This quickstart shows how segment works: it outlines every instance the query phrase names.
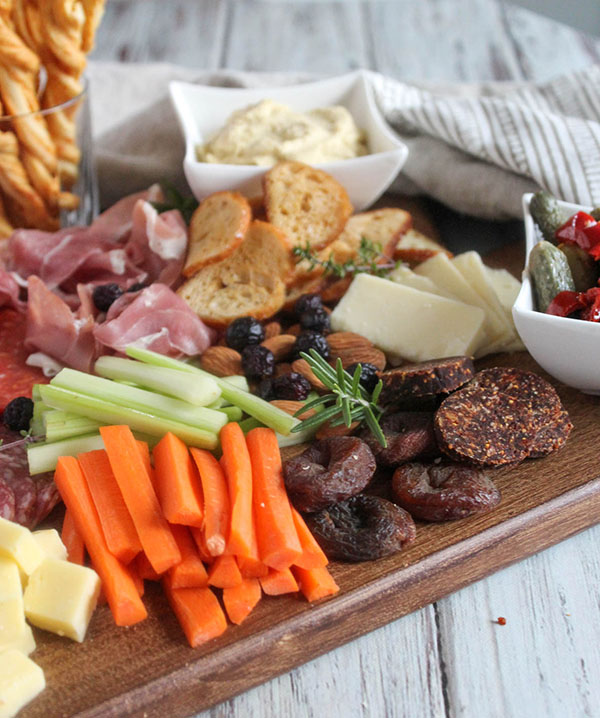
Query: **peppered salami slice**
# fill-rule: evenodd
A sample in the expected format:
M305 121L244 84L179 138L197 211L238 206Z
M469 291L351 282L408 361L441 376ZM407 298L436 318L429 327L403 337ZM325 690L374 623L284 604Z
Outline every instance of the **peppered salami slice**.
M532 446L529 453L529 458L539 458L547 455L557 450L563 446L567 439L573 427L568 414L565 410L561 410L558 419L548 422L548 424L540 429L535 436Z
M52 510L60 502L60 495L54 481L52 472L37 475L34 479L37 489L37 495L35 513L33 517L33 526L36 526L44 520Z
M383 384L381 395L382 404L401 404L406 401L419 397L430 396L454 391L472 379L475 373L473 362L468 356L458 356L414 364L410 364L386 371L381 373L380 377Z
M15 521L15 497L11 488L0 477L0 518L2 518L11 521Z
M369 445L379 465L388 466L395 466L418 457L433 457L439 455L434 429L433 412L424 412L410 411L384 415L380 423L381 428L387 441L387 448L382 447L369 429L363 429L360 436Z

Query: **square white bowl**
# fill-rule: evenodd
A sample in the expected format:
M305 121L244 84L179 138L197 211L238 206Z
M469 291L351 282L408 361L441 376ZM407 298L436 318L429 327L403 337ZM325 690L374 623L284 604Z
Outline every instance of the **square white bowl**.
M237 190L250 197L262 194L261 179L267 168L263 166L206 163L196 160L196 147L208 140L223 127L232 113L267 98L283 103L300 112L333 105L342 105L348 109L359 127L365 131L370 154L360 157L316 165L336 178L346 189L355 210L359 211L371 205L392 183L406 160L408 153L406 145L398 139L388 126L376 105L366 72L359 71L328 79L290 86L247 89L214 87L174 81L170 83L170 94L185 138L186 150L183 165L187 180L195 197L199 200L216 191Z
M600 324L571 318L554 316L535 310L533 292L527 264L531 250L541 239L530 212L529 205L533 194L525 194L523 198L523 205L526 240L526 263L523 275L522 287L512 309L515 326L528 350L537 363L556 379L585 393L600 395ZM590 212L592 208L565 202L559 202L559 206L570 216L578 211Z

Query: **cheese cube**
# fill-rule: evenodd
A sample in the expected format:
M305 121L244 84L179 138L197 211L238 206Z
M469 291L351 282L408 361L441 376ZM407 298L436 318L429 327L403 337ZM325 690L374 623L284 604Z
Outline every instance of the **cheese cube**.
M56 529L49 529L43 530L34 531L32 535L42 550L46 558L54 558L58 560L67 560L67 551Z
M0 654L5 651L12 650L17 650L25 655L29 655L37 648L31 627L23 620L21 633L15 631L10 639L10 641L6 635L6 643L0 634Z
M30 623L41 628L70 638L79 642L83 641L92 614L95 608L100 590L100 580L96 572L89 568L47 557L30 577L24 596L25 614Z
M0 556L10 558L15 561L24 574L28 576L32 574L45 556L29 530L17 524L0 517Z
M4 557L0 557L0 602L13 599L22 598L22 591L18 565L12 560Z
M480 340L480 334L485 315L482 309L464 303L427 293L367 274L359 274L354 279L348 290L331 315L331 325L334 331L351 331L363 335L385 352L414 362L465 354L470 356Z
M28 655L35 649L35 643L31 629L25 622L23 599L19 570L16 563L10 559L0 558L0 651L11 649L16 649Z
M37 696L45 687L45 679L42 669L20 652L15 649L0 653L0 718L13 718L23 707Z

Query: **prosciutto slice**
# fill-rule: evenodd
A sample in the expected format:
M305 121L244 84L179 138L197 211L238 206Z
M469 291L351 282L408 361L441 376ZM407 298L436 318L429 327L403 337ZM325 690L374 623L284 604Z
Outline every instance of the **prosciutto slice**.
M183 300L164 284L155 283L133 295L125 294L111 306L105 322L96 326L94 336L98 342L119 352L124 352L127 346L133 344L170 356L186 355L191 356L202 353L214 341L214 332L205 325Z
M10 307L16 309L21 309L24 307L24 303L20 301L19 297L20 291L20 286L12 275L0 266L0 307Z

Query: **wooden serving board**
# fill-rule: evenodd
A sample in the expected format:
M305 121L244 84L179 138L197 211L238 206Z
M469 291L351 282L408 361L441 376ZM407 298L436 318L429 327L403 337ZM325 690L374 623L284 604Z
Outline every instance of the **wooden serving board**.
M593 525L600 522L600 472L597 448L600 444L600 400L554 383L575 426L567 445L553 456L524 462L518 467L491 472L503 496L501 504L488 515L438 524L418 524L417 539L410 548L389 558L361 564L332 564L331 570L341 589L336 597L311 605L299 596L265 597L242 626L231 626L221 637L197 649L190 649L158 585L147 582L145 600L150 618L129 629L116 628L106 605L95 612L85 643L79 644L34 629L38 647L33 657L45 671L48 688L20 714L21 718L103 718L129 716L152 718L188 716L231 697L357 637L421 607ZM526 353L494 356L480 365L518 366L545 374ZM489 264L519 266L519 249L514 250ZM59 526L62 514L57 510L48 524Z

